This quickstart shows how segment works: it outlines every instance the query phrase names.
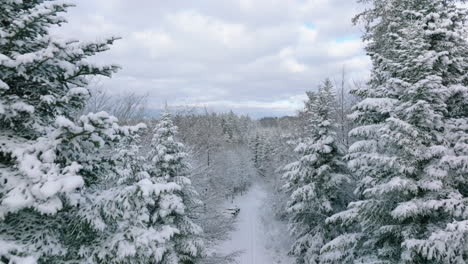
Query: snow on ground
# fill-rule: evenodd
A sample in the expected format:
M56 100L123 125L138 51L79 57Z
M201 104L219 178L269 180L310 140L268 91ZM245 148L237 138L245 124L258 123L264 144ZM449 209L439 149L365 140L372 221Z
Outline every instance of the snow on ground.
M288 264L292 263L291 259L286 256L286 250L281 250L272 243L272 234L279 235L276 231L285 229L273 227L277 225L280 227L281 223L274 224L275 220L271 218L267 226L264 222L263 208L266 201L267 195L265 188L261 183L256 183L250 188L248 193L235 199L232 203L227 204L227 208L236 206L240 208L240 212L238 216L238 221L236 224L236 230L231 235L231 239L220 244L218 251L221 253L226 254L238 251L243 251L238 258L238 264ZM281 240L285 237L279 236L273 239ZM267 228L273 228L273 230L267 230Z

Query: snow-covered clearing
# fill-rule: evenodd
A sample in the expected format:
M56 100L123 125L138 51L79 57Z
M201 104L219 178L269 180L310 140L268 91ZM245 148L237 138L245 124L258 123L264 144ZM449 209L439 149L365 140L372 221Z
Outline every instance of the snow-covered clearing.
M265 208L267 196L266 187L261 183L255 183L245 195L238 197L227 205L232 207L236 206L240 208L240 211L236 225L236 230L231 235L231 239L219 245L219 252L224 253L230 253L236 251L243 251L238 258L238 264L288 264L293 262L286 254L286 249L283 249L277 241L282 240L287 234L284 225L267 216L268 212Z

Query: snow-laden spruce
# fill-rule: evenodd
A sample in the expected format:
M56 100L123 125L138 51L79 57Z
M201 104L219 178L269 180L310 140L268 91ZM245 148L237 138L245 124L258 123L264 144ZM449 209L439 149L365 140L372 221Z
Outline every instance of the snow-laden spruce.
M0 186L0 254L1 262L18 263L34 263L38 259L45 261L66 256L73 236L63 225L73 213L84 193L81 189L87 188L95 182L107 168L108 160L102 150L106 145L110 145L122 135L129 133L131 129L118 126L116 119L104 113L92 113L78 118L74 117L82 108L88 95L88 90L84 88L88 82L86 77L100 75L109 76L118 68L114 66L97 66L88 62L88 57L106 50L115 39L109 39L96 43L86 43L58 39L48 35L48 30L51 26L63 24L66 20L59 15L71 5L49 1L3 1L0 7Z
M174 199L174 192L180 191L182 187L175 183L166 181L161 177L152 177L149 172L153 170L153 166L147 161L146 157L139 155L141 145L137 136L121 141L119 150L115 157L116 162L115 173L106 178L103 182L102 187L87 195L88 202L83 205L78 213L80 217L85 219L94 230L93 234L88 234L87 240L83 242L79 252L88 256L84 263L180 263L168 261L173 249L175 236L181 233L179 229L171 223L171 215L178 214L184 210L184 205L180 203L178 199Z
M191 185L191 181L188 177L189 164L187 162L187 153L185 152L183 144L176 140L177 128L173 123L170 113L165 112L156 126L154 130L154 135L151 144L151 148L149 156L151 167L149 171L150 176L159 181L175 184L180 187L168 195L163 196L159 202L166 213L160 218L159 222L175 229L176 233L172 239L170 246L161 263L167 264L188 263L193 263L198 259L203 256L203 249L202 230L194 221L189 211L190 209L200 205L197 194Z
M93 133L100 133L99 123L113 122L106 114L83 117L79 125L70 120L83 104L89 92L83 87L87 85L86 77L92 75L103 75L108 76L117 69L116 65L99 67L88 63L86 58L100 52L107 50L113 39L107 40L101 43L82 43L51 38L47 33L48 27L65 22L58 14L66 9L68 5L51 2L37 3L18 3L2 3L1 9L2 19L0 26L0 137L2 173L2 202L0 206L0 218L4 218L7 213L18 211L25 208L32 208L42 213L54 213L63 207L59 194L66 196L83 185L84 181L77 173L81 166L76 159L67 158L65 153L56 151L58 147L64 145L77 137L88 136ZM114 130L100 132L113 136ZM102 123L102 129L107 125ZM57 161L64 162L57 165Z
M373 63L372 77L369 86L355 91L364 100L355 107L352 117L359 126L350 133L358 140L349 149L349 166L360 178L358 193L361 199L350 204L348 210L329 218L329 222L359 223L363 232L359 234L344 234L353 237L354 244L346 247L355 249L356 263L467 263L468 257L466 221L468 217L466 190L466 130L463 125L466 121L467 48L466 37L466 10L457 7L457 1L435 0L372 0L370 8L356 18L365 22L366 29L367 51Z
M438 0L426 14L425 20L428 25L425 32L431 44L428 56L435 53L440 61L434 63L435 75L440 76L442 85L447 89L447 98L445 102L447 106L444 125L444 134L447 147L438 165L438 169L443 171L443 183L449 186L452 191L445 200L432 202L431 208L447 210L446 226L440 225L431 229L431 233L424 237L405 242L404 246L422 256L426 260L431 260L435 263L468 263L468 207L468 191L467 187L468 179L468 77L468 42L466 37L468 33L467 22L468 10L457 8L456 3L462 1L452 1L451 5Z
M344 209L348 201L344 185L349 183L350 179L347 173L346 165L342 160L344 152L337 142L332 119L334 96L331 83L328 79L321 86L318 92L309 94L309 107L307 115L309 119L307 138L294 149L300 156L299 160L286 166L284 177L286 181L285 188L291 194L287 210L289 215L291 232L296 240L291 250L291 255L295 256L297 264L311 264L320 263L320 258L328 255L321 256L320 251L323 245L335 237L338 230L328 227L325 222L326 218Z

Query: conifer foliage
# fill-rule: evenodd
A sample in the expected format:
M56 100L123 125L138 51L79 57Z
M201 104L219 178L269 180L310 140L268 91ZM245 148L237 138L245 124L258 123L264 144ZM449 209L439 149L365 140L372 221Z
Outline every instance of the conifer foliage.
M287 210L290 215L290 222L291 232L296 240L290 253L296 258L296 263L305 263L309 264L320 263L320 251L323 245L336 236L336 231L329 228L325 222L326 218L344 209L347 203L344 185L350 181L345 164L342 160L344 153L342 148L338 145L332 119L334 96L331 82L327 79L316 93L309 93L308 112L309 123L307 129L307 138L294 149L299 155L300 159L286 166L284 177L286 181L285 187L291 194Z
M179 263L193 263L203 255L203 242L201 238L202 230L191 218L189 210L200 205L195 192L188 177L189 165L186 160L187 154L184 149L184 145L176 140L177 128L173 123L171 115L165 111L154 130L154 134L149 155L151 164L150 175L158 181L177 184L178 188L169 195L164 196L160 202L162 209L166 211L165 215L161 218L161 222L174 228L176 232L172 241L170 250L162 263L174 264Z
M57 40L50 37L47 32L48 27L63 23L64 19L59 16L69 5L43 1L8 1L1 6L0 51L0 96L1 158L3 182L9 187L4 187L0 212L2 219L8 212L13 212L29 207L43 213L53 213L62 207L62 202L58 200L58 195L70 193L84 184L83 179L76 174L81 165L73 162L75 158L58 157L65 154L56 152L57 147L64 143L97 132L93 127L105 128L114 121L104 114L97 114L84 117L75 124L71 119L84 103L89 91L83 88L87 83L86 77L92 75L110 76L118 67L114 66L97 67L86 62L86 58L100 52L107 50L113 39L98 43L83 43ZM56 164L57 160L63 161L63 164Z
M349 166L360 179L358 193L361 199L350 204L348 210L332 217L330 221L356 222L361 226L362 234L355 236L355 263L467 263L466 237L467 203L466 194L457 180L466 166L466 146L463 142L467 131L458 128L457 143L451 142L453 127L462 128L467 116L459 113L455 121L447 118L455 114L453 109L462 109L461 105L466 103L466 75L467 60L466 25L466 10L457 7L457 1L435 0L374 0L360 2L371 2L371 7L355 19L365 22L366 30L364 39L369 41L366 49L373 63L372 77L369 86L355 91L364 100L355 107L352 118L359 126L350 133L358 140L349 149ZM447 104L456 92L460 101L452 108Z
M113 174L104 181L105 189L101 188L88 197L90 201L85 204L79 214L88 221L95 230L94 239L90 242L84 243L80 250L88 253L87 263L183 263L173 258L174 244L174 238L181 232L172 222L172 216L183 211L183 206L178 199L174 199L174 193L181 190L181 186L173 182L169 182L162 177L150 175L154 168L141 153L139 138L134 136L121 141L119 151L115 157L117 165Z
M0 207L0 257L2 262L17 263L32 263L36 260L66 255L68 247L62 232L63 212L78 205L83 193L78 190L90 186L106 169L107 160L100 150L131 130L117 125L116 119L104 113L93 113L75 119L75 115L82 108L88 95L87 84L87 77L97 75L110 76L118 67L113 65L107 66L96 66L87 61L88 57L104 51L114 42L113 38L97 43L83 43L76 41L66 41L51 37L48 32L49 27L63 24L66 20L59 15L71 5L48 1L2 1L0 8Z

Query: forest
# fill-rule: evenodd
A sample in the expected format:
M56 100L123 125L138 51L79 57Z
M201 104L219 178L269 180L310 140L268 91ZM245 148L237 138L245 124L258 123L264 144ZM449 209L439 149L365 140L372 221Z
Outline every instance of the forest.
M207 107L173 106L168 102L156 113L150 109L151 99L131 90L117 96L99 86L97 78L110 78L123 68L106 60L97 64L92 58L111 49L121 38L97 36L95 41L64 39L50 32L53 27L67 26L67 11L81 2L71 3L53 0L0 0L0 264L197 264L467 264L468 259L468 9L463 0L359 0L361 10L350 22L363 28L362 41L371 63L369 78L364 81L353 79L344 66L336 79L326 75L319 83L311 83L302 106L294 115L255 117L233 111L215 111Z

